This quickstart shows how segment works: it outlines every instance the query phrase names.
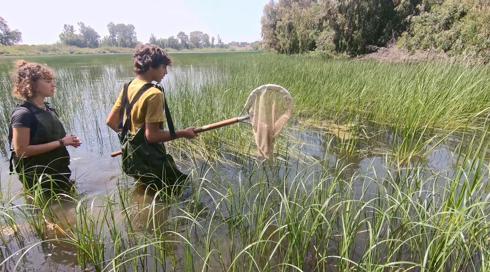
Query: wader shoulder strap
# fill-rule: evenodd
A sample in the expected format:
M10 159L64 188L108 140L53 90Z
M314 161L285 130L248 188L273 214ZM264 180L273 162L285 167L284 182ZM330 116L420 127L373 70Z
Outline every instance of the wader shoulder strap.
M120 119L119 128L122 129L123 127L123 119L125 111L126 106L128 103L127 90L128 92L128 86L131 84L132 80L129 82L124 84L121 100L121 106L119 111L119 115Z
M10 155L9 162L9 174L13 174L13 167L14 151L12 145L13 131L12 126L10 123L9 130L8 138L9 146Z
M50 103L46 102L44 103L47 110L53 112L56 116L57 117L59 118L59 114L58 113L55 109L51 107Z
M143 94L145 92L150 88L154 86L153 84L149 83L146 84L141 87L133 98L132 101L128 104L129 99L127 96L127 91L129 84L130 83L126 84L125 84L123 92L123 98L125 101L122 107L125 111L126 119L122 127L122 131L121 133L122 139L126 136L127 132L131 129L131 112L134 105L139 99Z
M170 111L169 107L166 100L166 96L164 90L162 86L157 84L157 85L154 86L164 93L164 110L167 122L167 126L168 126L170 134L172 139L176 138L176 135L174 126Z

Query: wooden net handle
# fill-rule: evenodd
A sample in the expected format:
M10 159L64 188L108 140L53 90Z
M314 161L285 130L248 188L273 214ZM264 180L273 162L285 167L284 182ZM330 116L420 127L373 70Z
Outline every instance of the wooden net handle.
M215 129L226 126L230 125L249 119L249 115L245 115L247 116L236 117L224 120L214 123L210 124L197 128L193 129L195 133L200 133ZM111 157L116 157L122 154L122 150L119 150L111 153Z
M210 124L197 128L194 129L195 134L196 133L200 133L211 130L216 129L221 127L230 125L243 121L249 118L249 117L247 114L246 116L236 117L228 119L214 123Z

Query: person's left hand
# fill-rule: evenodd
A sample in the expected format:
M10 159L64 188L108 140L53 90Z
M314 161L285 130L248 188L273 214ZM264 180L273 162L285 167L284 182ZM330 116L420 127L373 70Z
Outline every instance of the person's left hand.
M182 136L185 138L190 139L194 138L198 135L197 134L194 130L196 128L191 127L189 128L187 128L182 131L183 132Z

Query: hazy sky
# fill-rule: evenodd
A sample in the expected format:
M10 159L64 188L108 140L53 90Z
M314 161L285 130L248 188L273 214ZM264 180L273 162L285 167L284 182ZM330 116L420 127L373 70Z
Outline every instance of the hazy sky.
M238 41L245 41L249 42L260 40L260 22L264 5L270 0L140 0L136 1L120 0L80 0L76 1L68 0L2 0L0 7L0 16L6 20L11 29L17 29L22 32L22 44L56 43L59 39L58 35L62 32L64 24L71 24L76 26L77 22L83 22L97 31L102 37L108 34L107 24L111 22L117 23L134 24L138 41L147 42L152 32L157 38L175 36L180 31L184 31L188 36L191 31L200 30L212 36L220 35L223 42Z

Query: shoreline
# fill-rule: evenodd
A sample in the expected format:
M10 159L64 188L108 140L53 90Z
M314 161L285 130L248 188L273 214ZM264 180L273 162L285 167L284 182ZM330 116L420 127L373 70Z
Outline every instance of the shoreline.
M28 57L51 56L89 55L109 55L132 54L135 48L109 47L87 48L81 48L77 47L55 44L53 45L24 45L0 46L0 58L9 57ZM170 48L164 48L169 54L182 53L214 53L237 52L259 52L250 48L234 48L212 48L190 49L178 50Z

